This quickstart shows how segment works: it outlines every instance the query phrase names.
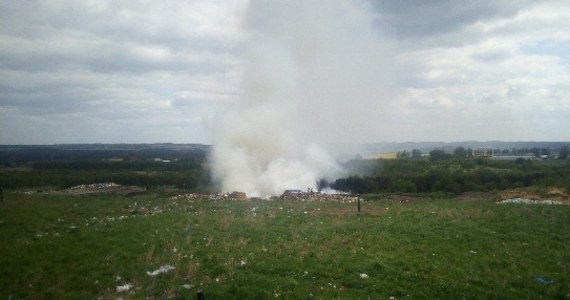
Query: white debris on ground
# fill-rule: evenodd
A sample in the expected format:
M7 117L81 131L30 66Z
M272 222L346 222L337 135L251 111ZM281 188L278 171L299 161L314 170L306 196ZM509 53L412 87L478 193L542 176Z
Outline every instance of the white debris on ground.
M102 193L121 196L127 196L131 195L140 194L146 192L146 188L137 186L125 186L111 182L102 182L104 183L99 183L83 184L74 186L66 190L60 192L77 195L86 194L98 194Z
M360 276L360 278L364 279L368 279L369 277L367 274L363 273L359 274Z
M555 205L560 205L564 204L564 203L560 201L550 200L535 200L520 198L513 198L509 199L505 199L498 202L496 203L499 204L536 204Z
M116 291L120 293L120 292L124 292L129 291L132 287L133 289L134 285L130 283L128 283L121 286L117 286L116 288Z
M189 194L183 194L170 197L170 199L175 200L183 199L190 200L213 201L232 200L236 201L240 200L244 200L246 199L234 197L234 194L203 194L191 193Z
M267 198L266 200L283 201L300 201L317 202L326 201L348 203L352 203L357 202L359 196L348 194L331 194L309 191L305 192L297 190L288 190L281 195ZM175 200L183 199L188 200L211 201L234 200L243 201L248 199L243 193L236 192L229 194L198 194L194 193L177 195L169 198Z
M166 273L176 268L172 267L174 266L167 265L163 265L158 269L152 272L147 272L148 275L153 277L163 273Z
M354 203L358 201L358 196L349 194L330 194L310 191L306 192L298 191L285 191L282 195L278 197L274 197L274 200L302 201L317 202L333 202L350 203Z
M72 190L82 189L91 188L101 189L103 188L116 187L121 185L111 182L107 182L105 183L100 183L84 184L73 186L69 189Z

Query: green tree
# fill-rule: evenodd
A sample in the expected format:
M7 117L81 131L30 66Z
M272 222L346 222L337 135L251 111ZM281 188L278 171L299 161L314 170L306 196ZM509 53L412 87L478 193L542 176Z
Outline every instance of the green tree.
M467 150L463 147L461 146L454 149L453 156L457 158L463 158L467 157Z
M569 150L568 146L564 145L566 146L562 146L559 152L558 158L562 160L568 159L569 151Z
M410 153L408 151L404 150L405 151L399 152L397 154L397 159L409 159L410 157Z
M409 179L402 178L398 178L394 180L390 186L389 191L393 192L408 193L415 193L417 190L416 184L412 181Z
M437 161L444 160L448 158L448 154L442 149L435 149L429 152L429 157L430 161Z
M417 149L413 149L411 152L411 157L414 159L418 159L422 157L422 151Z

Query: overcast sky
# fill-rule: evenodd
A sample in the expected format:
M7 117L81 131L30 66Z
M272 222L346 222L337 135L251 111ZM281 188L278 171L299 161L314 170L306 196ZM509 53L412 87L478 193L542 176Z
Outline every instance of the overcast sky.
M243 95L244 41L254 26L269 26L267 19L258 18L243 26L248 10L248 2L244 0L85 1L81 0L25 1L0 0L0 144L109 143L211 143L211 127L216 118L223 118L223 111ZM362 38L356 43L324 43L326 47L343 47L338 53L351 52L357 55L341 55L333 64L361 66L368 75L362 80L352 80L348 86L365 93L344 94L344 89L332 95L346 105L346 110L337 101L331 104L331 111L346 111L343 116L327 113L327 102L319 102L323 122L312 122L312 128L331 129L329 142L431 141L500 140L570 141L570 1L459 1L451 0L429 1L354 1L350 2L367 17L351 21L339 14L339 23L326 33L342 32L366 38L377 48L362 46ZM309 35L311 41L318 57L318 39ZM291 10L290 22L295 23L298 12ZM312 93L335 93L315 88ZM365 27L349 25L366 20ZM328 1L318 1L326 12ZM319 26L317 16L314 22L303 26ZM357 54L363 50L378 49L371 53ZM318 87L318 77L304 76L314 81ZM313 116L317 108L308 107Z

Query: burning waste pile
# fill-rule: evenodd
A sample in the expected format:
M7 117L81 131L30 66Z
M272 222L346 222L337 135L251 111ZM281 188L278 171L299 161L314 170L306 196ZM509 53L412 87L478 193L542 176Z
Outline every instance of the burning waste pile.
M251 197L323 201L327 200L348 201L348 196L307 193L280 195L286 190L298 188L317 188L316 184L319 179L333 180L343 173L342 168L328 152L326 147L341 142L358 142L362 139L367 139L366 134L371 127L366 120L378 119L380 108L378 99L388 93L384 89L393 85L379 73L389 74L391 61L386 59L391 51L387 41L374 30L374 16L368 14L366 8L353 1L328 1L324 10L321 2L294 0L288 2L272 1L251 1L244 17L243 28L242 72L238 84L239 93L222 107L210 124L213 148L211 154L212 177L223 193L242 191ZM359 105L353 105L356 98Z
M221 201L225 200L232 201L243 201L248 199L245 193L241 192L231 192L233 193L219 194L203 194L195 193L183 194L170 197L169 199L174 200L186 199L187 200L210 201Z
M287 190L279 196L273 196L265 198L265 200L280 201L296 201L319 202L323 202L327 201L331 202L352 203L357 202L359 196L351 194L330 194L318 192L308 189L306 193L300 190ZM201 194L195 193L183 194L170 197L171 200L181 200L179 199L202 201L243 201L259 199L262 198L256 197L248 198L245 192L233 192L232 193L220 194Z
M348 203L352 203L357 202L359 196L351 194L330 194L318 192L315 192L310 189L306 192L299 190L286 190L281 196L277 197L273 197L270 199L277 200L300 201L321 202L326 201Z

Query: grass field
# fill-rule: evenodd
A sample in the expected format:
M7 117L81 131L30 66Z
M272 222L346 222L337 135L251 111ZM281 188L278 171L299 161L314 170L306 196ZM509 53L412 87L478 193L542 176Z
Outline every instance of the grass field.
M196 299L196 291L203 289L206 299L535 299L570 299L570 205L498 205L491 201L459 201L451 199L428 199L406 203L379 199L362 203L362 213L357 213L355 204L311 202L233 201L210 202L166 199L155 196L140 196L127 198L100 196L67 196L7 194L5 203L0 205L0 299Z

